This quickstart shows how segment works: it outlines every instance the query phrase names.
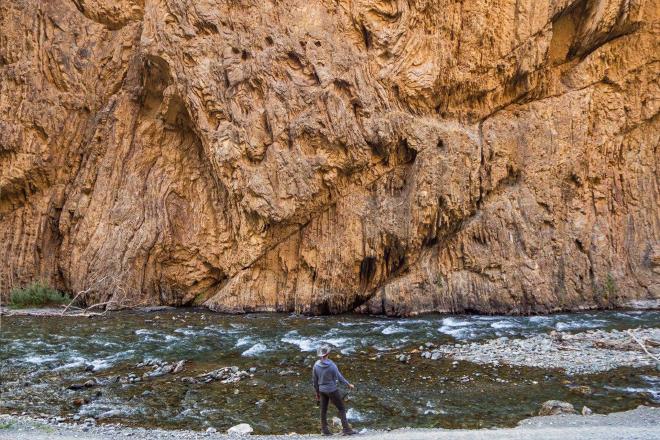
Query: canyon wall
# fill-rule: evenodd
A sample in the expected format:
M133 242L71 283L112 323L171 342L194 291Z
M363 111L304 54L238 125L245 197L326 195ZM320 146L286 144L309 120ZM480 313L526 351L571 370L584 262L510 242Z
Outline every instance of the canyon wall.
M631 298L660 298L660 195L659 191L660 5L655 0L6 0L0 2L0 291L6 300L10 290L40 279L83 298L87 304L103 302L112 308L152 305L203 305L218 311L291 311L322 314L352 311L401 315L429 312L533 313L617 305Z

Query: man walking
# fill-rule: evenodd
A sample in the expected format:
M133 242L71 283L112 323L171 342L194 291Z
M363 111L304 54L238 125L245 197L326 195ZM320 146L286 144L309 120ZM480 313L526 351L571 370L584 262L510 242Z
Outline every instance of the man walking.
M321 421L322 435L332 435L328 427L327 420L327 415L328 403L332 402L338 410L342 425L344 435L351 435L355 434L348 423L346 416L346 412L343 400L338 390L337 383L340 382L353 389L354 385L350 384L342 375L334 362L328 359L331 348L327 345L322 345L317 349L317 353L320 358L314 365L313 370L313 383L316 393L316 399L320 401Z

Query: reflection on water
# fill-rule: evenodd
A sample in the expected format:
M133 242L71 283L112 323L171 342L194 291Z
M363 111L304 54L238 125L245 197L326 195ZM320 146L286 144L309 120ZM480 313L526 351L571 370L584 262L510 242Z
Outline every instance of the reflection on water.
M336 347L334 357L349 380L357 384L357 389L348 395L349 416L358 427L480 427L510 425L534 413L541 402L550 399L567 400L579 408L585 404L598 413L629 409L639 404L659 404L660 382L657 371L621 369L599 375L568 377L559 371L483 366L463 362L453 366L451 359L432 361L413 355L410 365L397 362L395 354L429 342L440 344L500 337L523 337L553 330L578 331L595 328L618 329L660 325L660 312L640 311L601 312L530 317L433 315L411 319L391 319L360 316L306 317L274 314L230 316L192 310L148 313L118 313L92 319L20 317L2 317L0 337L2 378L0 411L92 416L104 420L132 425L203 429L210 425L220 429L242 422L250 423L258 433L313 432L317 431L317 412L310 383L310 369L315 359L314 350L323 341ZM135 366L146 359L174 362L184 358L188 361L183 372L134 383L116 383L73 391L65 387L94 378L101 380L133 373L140 377L146 370ZM235 384L186 384L176 379L234 365L244 369L255 367L254 377ZM576 385L591 385L593 394L578 394Z

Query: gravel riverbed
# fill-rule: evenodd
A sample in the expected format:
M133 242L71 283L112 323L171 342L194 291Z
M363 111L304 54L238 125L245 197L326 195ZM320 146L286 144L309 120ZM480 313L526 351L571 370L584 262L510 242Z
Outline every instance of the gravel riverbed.
M438 359L445 355L457 359L482 364L502 364L543 368L562 369L571 374L588 374L611 370L625 366L638 368L660 366L652 356L659 357L660 328L632 329L630 330L638 340L645 342L651 355L646 354L641 347L627 331L613 331L593 330L573 334L554 331L548 334L541 334L522 339L515 339L503 337L482 342L443 345L431 350L422 351L421 356L432 359Z
M356 437L367 440L465 440L469 439L498 440L512 439L527 440L567 440L571 439L590 440L654 440L660 438L660 408L641 406L634 410L606 415L564 415L532 418L524 420L515 428L471 430L423 429L399 429L391 431L365 431ZM115 425L92 426L59 422L52 418L41 419L24 416L0 415L0 440L44 440L48 439L69 440L116 440L120 438L129 438L139 440L155 439L164 440L233 439L253 437L262 440L289 439L316 439L324 437L316 435L301 435L294 433L285 435L245 436L233 436L215 432L201 432L185 430L169 431L156 429L128 428Z

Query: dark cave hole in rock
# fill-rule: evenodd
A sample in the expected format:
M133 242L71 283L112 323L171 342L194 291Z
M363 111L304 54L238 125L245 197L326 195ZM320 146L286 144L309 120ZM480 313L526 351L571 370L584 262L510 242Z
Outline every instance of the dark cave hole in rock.
M360 273L359 271L360 279L360 283L362 288L366 288L371 282L376 272L376 258L372 256L367 256L362 259L360 266Z
M364 24L361 24L360 28L365 46L367 50L371 48L372 44L372 37L371 33L366 27Z

